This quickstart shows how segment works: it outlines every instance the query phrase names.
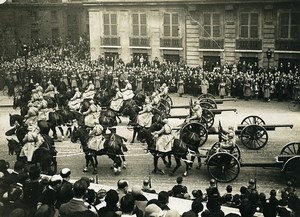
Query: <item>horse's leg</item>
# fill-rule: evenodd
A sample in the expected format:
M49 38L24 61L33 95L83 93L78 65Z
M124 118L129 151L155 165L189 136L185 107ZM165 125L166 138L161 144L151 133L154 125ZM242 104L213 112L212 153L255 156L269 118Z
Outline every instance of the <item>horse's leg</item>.
M88 170L89 163L90 161L89 156L86 152L85 155L86 164L85 169L84 167L83 172L87 172Z
M50 127L53 133L53 139L57 140L57 137L56 126L54 125Z
M95 165L96 169L98 165L97 155L94 155L93 157Z
M166 156L168 157L168 162L166 166L168 168L172 167L171 166L171 155Z
M137 133L137 129L138 131L137 127L134 126L133 129L133 135L131 143L134 143L135 138Z
M175 174L176 170L181 166L181 162L180 159L181 161L180 157L175 156L177 157L174 156L176 163L176 165L172 172L172 174Z
M61 134L62 138L64 138L64 134L62 126L60 126L62 125L58 126L58 128Z
M158 162L159 156L155 155L154 156L154 168L153 173L157 173L158 170L161 174L164 174L165 173L164 170L160 169L158 166Z
M198 167L197 165L196 169L200 169L202 164L201 159L198 155L197 159L198 157Z
M190 164L190 168L192 168L195 158L195 156L193 154L191 157L191 162L188 164Z
M184 160L186 166L185 173L184 171L183 176L187 176L188 175L189 167L189 163L186 155L181 158Z
M98 166L97 155L91 155L91 163L93 168L93 172L91 173L96 174L97 174L97 168L96 170L97 165L96 167L97 164Z

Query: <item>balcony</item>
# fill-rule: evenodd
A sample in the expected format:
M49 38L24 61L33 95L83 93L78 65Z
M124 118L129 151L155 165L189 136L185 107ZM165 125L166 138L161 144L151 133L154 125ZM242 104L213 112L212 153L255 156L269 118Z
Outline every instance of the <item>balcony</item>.
M143 47L149 47L150 45L150 39L147 37L130 37L130 46Z
M120 37L116 36L103 36L105 37L101 37L101 45L104 46L120 46Z
M239 50L262 50L262 40L260 39L236 39L236 49Z
M224 49L224 39L200 39L199 42L199 48L202 49Z
M182 39L180 38L160 38L160 47L175 48L181 48L182 46Z
M300 40L292 40L280 39L275 41L275 50L286 51L300 51Z

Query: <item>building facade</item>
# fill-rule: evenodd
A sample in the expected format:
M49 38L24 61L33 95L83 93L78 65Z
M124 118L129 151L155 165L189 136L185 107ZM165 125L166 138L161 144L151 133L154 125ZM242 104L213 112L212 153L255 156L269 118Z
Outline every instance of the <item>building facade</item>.
M191 66L207 65L211 67L220 64L233 64L239 62L251 63L254 67L259 66L299 66L300 56L300 1L294 0L250 0L246 2L241 0L191 0L187 1L181 0L138 0L134 2L130 0L105 0L100 1L94 0L77 1L57 0L26 0L10 0L5 4L0 6L0 27L6 26L6 32L0 36L2 41L8 41L4 44L18 47L22 43L38 38L42 40L54 40L58 38L62 40L74 40L83 34L89 35L90 43L90 51L92 60L109 56L122 58L127 63L138 56L152 60L156 57L161 61L182 61ZM5 39L5 34L12 36Z

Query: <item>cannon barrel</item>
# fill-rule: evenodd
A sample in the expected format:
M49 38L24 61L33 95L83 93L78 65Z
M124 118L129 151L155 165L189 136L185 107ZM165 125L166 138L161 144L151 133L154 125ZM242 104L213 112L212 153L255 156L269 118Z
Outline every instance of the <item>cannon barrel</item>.
M209 109L214 115L219 114L221 114L223 112L232 111L233 112L237 112L237 109Z
M276 128L287 128L287 127L292 129L293 127L293 125L291 124L277 124L273 125L269 124L271 125L259 125L262 126L264 128L266 129L264 130L271 131L275 131ZM249 125L238 125L237 127L237 131L241 131L242 130L247 126Z
M172 108L177 109L178 109L182 108L187 109L191 107L186 105L182 105L180 106L172 106L171 109L174 109Z
M223 102L228 101L232 101L236 102L237 100L237 98L225 98L223 99L214 99L215 103L218 104L223 104Z

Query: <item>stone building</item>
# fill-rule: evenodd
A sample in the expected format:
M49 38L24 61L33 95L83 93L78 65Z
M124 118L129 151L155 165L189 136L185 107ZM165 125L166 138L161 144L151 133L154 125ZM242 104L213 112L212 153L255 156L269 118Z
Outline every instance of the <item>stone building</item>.
M242 0L138 0L87 0L83 1L63 0L25 0L10 0L5 4L0 6L0 20L4 17L15 17L11 20L7 20L16 41L27 41L33 38L54 40L59 37L63 40L70 39L75 39L84 34L89 34L91 58L96 60L100 56L106 57L110 56L122 58L126 63L137 56L153 60L156 56L160 61L164 59L168 61L183 61L192 66L197 66L205 64L210 67L220 64L241 62L250 63L255 66L267 66L290 67L299 66L300 56L300 0L250 0L246 2Z

